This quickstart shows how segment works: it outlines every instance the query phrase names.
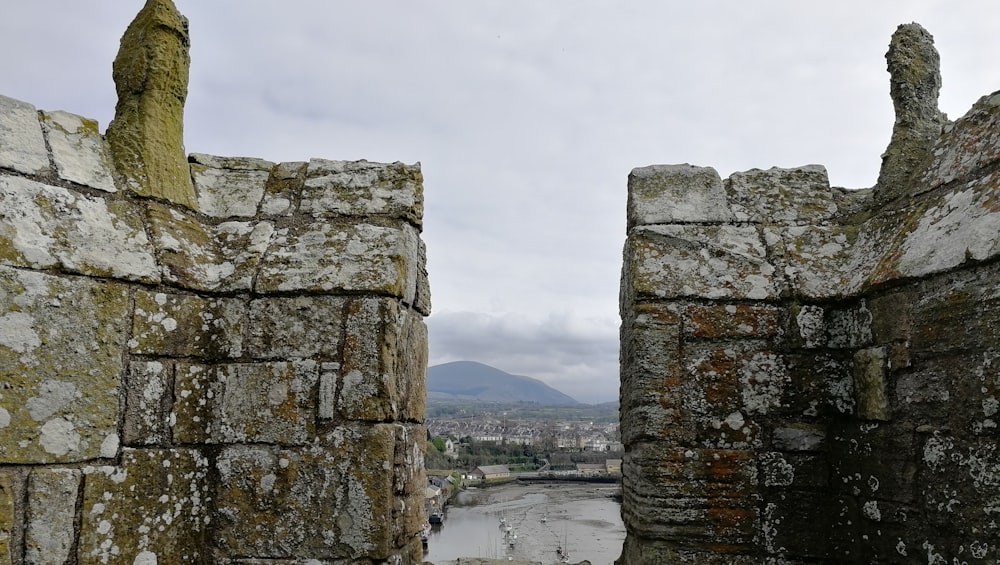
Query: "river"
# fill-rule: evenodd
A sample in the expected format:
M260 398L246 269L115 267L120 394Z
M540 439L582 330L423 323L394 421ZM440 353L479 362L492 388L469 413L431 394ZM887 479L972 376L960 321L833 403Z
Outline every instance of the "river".
M558 563L561 558L560 549L571 564L587 559L594 565L611 565L620 555L625 535L619 504L610 496L617 490L617 485L563 482L524 484L514 482L503 486L465 490L448 506L444 523L432 527L424 560L439 565L452 565L459 557L474 557Z

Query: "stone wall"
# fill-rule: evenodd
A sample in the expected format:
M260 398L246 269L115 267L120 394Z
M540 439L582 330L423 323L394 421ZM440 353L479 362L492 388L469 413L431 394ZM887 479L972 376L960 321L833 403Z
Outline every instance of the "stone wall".
M194 154L184 164L192 190L170 188L176 169L160 175L160 187L151 191L152 167L139 180L126 173L166 159L154 147L123 168L95 122L64 112L40 112L27 103L0 96L0 564L89 564L222 563L236 564L419 563L422 555L424 410L427 339L423 318L430 308L422 230L422 177L418 166L321 160L285 163ZM149 1L146 9L172 8L169 2ZM131 120L150 103L131 104ZM119 123L117 135L132 140L129 128ZM144 123L143 130L156 142L155 127Z
M746 171L722 180L714 169L679 164L635 168L629 178L628 229L622 284L622 429L627 452L623 465L626 542L619 564L635 565L673 563L998 563L1000 552L1000 262L1000 93L984 97L962 118L949 124L937 110L937 59L929 34L913 24L898 30L888 56L898 120L877 187L862 192L831 188L823 166ZM897 83L915 78L919 87L904 89Z

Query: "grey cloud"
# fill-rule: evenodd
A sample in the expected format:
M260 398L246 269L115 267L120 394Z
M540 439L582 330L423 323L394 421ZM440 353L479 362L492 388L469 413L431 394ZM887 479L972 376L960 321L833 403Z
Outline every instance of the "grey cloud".
M428 320L432 365L457 360L472 360L488 364L508 372L537 378L583 402L605 402L618 399L618 328L616 320L583 319L563 314L552 314L537 320L514 314L487 314L468 312L446 312L432 315Z

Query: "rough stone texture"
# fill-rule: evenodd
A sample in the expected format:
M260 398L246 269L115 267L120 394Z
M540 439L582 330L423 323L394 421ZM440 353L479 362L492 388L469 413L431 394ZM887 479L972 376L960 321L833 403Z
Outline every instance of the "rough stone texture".
M208 216L223 218L232 217L252 217L256 215L258 206L263 197L265 186L274 163L259 159L247 158L222 158L201 154L193 154L190 159L193 182L198 195L199 211Z
M148 0L125 32L112 70L118 96L114 119L106 133L117 170L124 178L127 186L139 195L161 198L195 210L198 205L183 145L183 109L187 91L190 61L188 23L170 0Z
M55 268L86 275L129 279L147 282L159 282L159 277L152 248L143 227L141 208L132 202L104 200L19 177L0 176L0 263L37 269Z
M120 97L116 118L104 140L94 121L64 112L40 112L28 104L0 96L0 564L143 565L185 563L414 565L420 562L426 479L423 466L427 331L423 319L431 311L425 247L421 240L423 189L419 165L319 160L275 164L261 159L183 154L180 119L187 75L187 24L166 0L150 0L124 37L114 73Z
M627 206L628 226L686 222L724 222L733 220L732 212L727 203L721 179L715 169L684 165L657 165L633 169L629 176L629 197Z
M42 113L42 123L59 178L88 187L108 192L116 192L112 171L110 154L104 139L100 134L97 122L64 112L57 111Z
M220 455L217 463L219 482L215 497L218 505L220 546L229 553L237 555L256 555L267 558L298 558L341 559L357 562L364 558L374 560L389 559L403 551L411 559L415 541L419 552L418 523L412 525L405 548L398 545L398 532L392 520L388 520L398 499L421 507L422 490L394 473L397 426L380 424L370 427L338 427L324 438L323 445L297 449L281 449L265 446L244 446L227 448Z
M0 167L31 175L40 175L49 172L50 163L37 111L33 105L0 95Z
M122 355L127 333L128 292L124 286L76 278L57 277L36 272L0 267L0 363L5 377L0 388L0 463L22 464L79 461L101 457L114 457L118 442L117 428Z
M118 465L84 468L85 475L81 530L77 557L81 565L96 564L173 563L204 562L208 555L205 533L211 521L210 492L208 486L209 460L193 449L153 449L141 450L125 449Z
M912 182L921 175L931 157L935 143L948 119L938 108L938 97L941 86L940 61L931 34L916 23L900 25L892 37L886 57L890 79L890 93L896 114L891 141L883 157L882 165L875 191L876 204L881 205L917 192L913 189L920 187Z
M24 519L23 510L19 514L19 503L22 499L23 491L21 473L16 470L0 469L0 565L12 565L21 561L21 537Z
M309 162L301 198L301 212L316 216L325 217L340 215L356 216L385 215L403 220L420 227L423 215L422 175L419 166L409 166L401 163L383 164L364 161L334 161L313 159Z
M34 564L49 563L65 563L70 560L75 537L74 531L77 500L81 484L82 474L78 469L43 469L35 469L30 476L28 490L28 517L25 535L26 541L25 562Z
M725 201L712 181L701 183L705 194L691 198L691 177L711 170L686 166L641 168L655 183L631 176L622 290L622 359L623 515L628 533L620 565L676 563L946 563L993 564L1000 561L1000 450L996 441L1000 413L1000 266L1000 174L1000 94L981 98L965 117L949 125L937 109L938 65L929 34L914 24L899 28L888 55L897 120L877 188L850 194L828 186L824 169L815 166L736 173L723 182ZM701 204L711 196L711 215Z

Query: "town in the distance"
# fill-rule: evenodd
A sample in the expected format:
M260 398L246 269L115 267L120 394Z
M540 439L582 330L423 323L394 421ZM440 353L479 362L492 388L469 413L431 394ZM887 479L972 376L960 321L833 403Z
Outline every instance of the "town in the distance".
M460 473L470 478L483 475L483 468L497 472L502 468L512 473L538 473L562 475L614 475L620 473L620 461L623 450L619 428L618 402L593 405L582 404L536 379L510 374L490 366L470 361L459 361L429 367L427 374L427 425L429 440L425 463L428 472Z

